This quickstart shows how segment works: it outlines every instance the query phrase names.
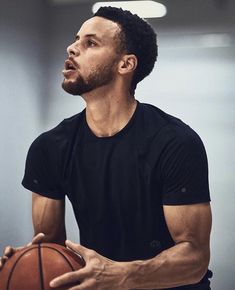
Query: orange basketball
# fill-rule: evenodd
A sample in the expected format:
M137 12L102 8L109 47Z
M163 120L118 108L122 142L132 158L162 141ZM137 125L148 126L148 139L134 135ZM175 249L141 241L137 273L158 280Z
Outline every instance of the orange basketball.
M18 251L6 261L3 268L0 272L0 290L49 290L53 289L48 285L52 279L67 272L78 270L85 266L85 262L82 257L70 250L60 245L51 243L44 243L26 247ZM70 285L65 287L55 288L59 290L66 290L73 285Z

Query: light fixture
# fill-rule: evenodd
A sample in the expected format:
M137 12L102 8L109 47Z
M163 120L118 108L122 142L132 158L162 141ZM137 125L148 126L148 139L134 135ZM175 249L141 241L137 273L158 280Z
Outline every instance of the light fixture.
M136 14L140 17L145 18L156 18L165 16L167 12L166 6L160 3L153 1L115 1L111 2L98 2L93 5L92 10L94 14L100 7L105 6L110 6L118 8L122 8L124 10L129 10L131 13Z

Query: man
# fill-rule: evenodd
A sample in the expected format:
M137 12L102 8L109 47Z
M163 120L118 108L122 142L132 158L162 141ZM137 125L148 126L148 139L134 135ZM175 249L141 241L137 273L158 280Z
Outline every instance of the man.
M30 147L27 158L25 174L22 184L33 193L33 220L35 235L33 242L46 241L64 244L83 255L87 266L76 272L68 273L51 281L51 288L74 283L70 290L93 289L101 290L112 289L120 290L137 289L188 289L209 290L211 273L208 269L210 254L209 244L211 225L210 197L209 193L207 160L204 147L198 135L187 124L151 105L138 103L134 97L136 85L152 71L157 55L156 35L148 23L127 11L115 8L100 8L95 15L84 23L76 36L74 43L68 47L68 58L65 62L63 89L71 94L82 96L86 103L86 109L76 115L64 120L55 128L39 136ZM80 231L81 246L66 240L66 234L64 217L65 209L65 194L70 199ZM14 248L7 248L1 264L14 252ZM45 235L36 235L42 231Z

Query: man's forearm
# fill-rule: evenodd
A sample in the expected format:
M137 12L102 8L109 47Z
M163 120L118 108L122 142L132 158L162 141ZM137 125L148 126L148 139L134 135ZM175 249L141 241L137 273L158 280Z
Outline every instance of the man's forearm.
M123 265L127 271L127 278L126 280L130 289L161 289L175 287L183 285L193 284L199 282L205 273L207 269L209 261L209 246L207 250L197 249L189 242L182 242L164 251L152 259L129 262L123 263Z

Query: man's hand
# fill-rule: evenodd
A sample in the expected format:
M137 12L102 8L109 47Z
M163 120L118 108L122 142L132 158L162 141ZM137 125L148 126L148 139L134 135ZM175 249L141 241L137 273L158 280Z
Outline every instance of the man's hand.
M92 250L86 248L78 244L73 243L70 241L66 241L66 246L79 254L85 259L86 263L85 267L77 271L67 273L56 278L51 281L50 286L53 288L61 287L63 285L76 285L68 289L69 290L108 290L112 289L121 290L127 290L129 289L127 285L128 272L121 262L117 262L109 259L103 256Z
M3 266L8 259L16 252L24 248L25 246L14 248L10 246L8 246L4 249L3 253L3 257L0 257L0 271L3 267ZM33 238L31 242L26 245L26 246L30 246L34 244L42 243L45 236L43 233L39 233Z

